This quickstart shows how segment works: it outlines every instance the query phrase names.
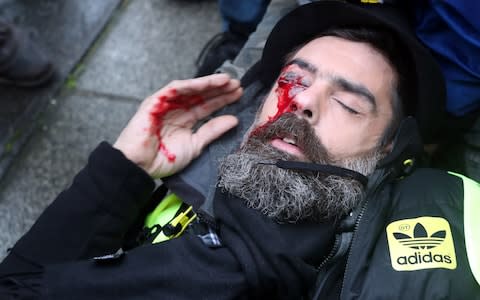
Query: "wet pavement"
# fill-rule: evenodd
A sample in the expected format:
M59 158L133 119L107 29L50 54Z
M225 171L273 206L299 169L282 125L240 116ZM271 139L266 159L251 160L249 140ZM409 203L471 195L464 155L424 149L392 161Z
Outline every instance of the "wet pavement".
M215 0L192 1L182 0L81 0L48 1L44 0L0 0L0 16L11 21L30 34L50 54L58 70L51 84L40 89L28 90L0 87L0 260L22 234L27 231L41 212L55 197L59 192L70 184L73 177L85 163L91 150L102 140L113 142L142 99L172 80L191 77L195 70L193 62L207 40L220 29L220 21Z
M8 23L13 25L19 36L28 37L55 62L55 74L50 83L40 88L19 88L0 85L0 177L2 177L12 161L32 132L35 127L35 122L42 111L63 84L69 74L89 48L121 1L115 0L56 1L52 0L8 1L0 0L0 18Z

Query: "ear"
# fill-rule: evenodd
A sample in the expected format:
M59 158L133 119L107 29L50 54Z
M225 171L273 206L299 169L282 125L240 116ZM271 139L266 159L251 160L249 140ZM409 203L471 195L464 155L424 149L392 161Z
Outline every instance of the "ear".
M383 147L382 152L384 154L388 154L392 152L394 143L392 139L388 144Z
M385 146L385 150L389 150L388 155L379 162L380 167L397 163L403 163L404 159L409 159L413 157L419 157L423 152L423 145L418 129L417 123L413 117L407 117L401 122L393 141Z

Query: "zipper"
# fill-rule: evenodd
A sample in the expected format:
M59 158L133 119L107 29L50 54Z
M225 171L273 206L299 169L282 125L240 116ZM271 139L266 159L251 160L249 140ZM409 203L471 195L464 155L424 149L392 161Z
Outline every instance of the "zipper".
M379 184L375 187L373 189L371 196L366 195L365 201L357 217L354 227L352 240L350 246L348 250L347 259L341 288L340 295L340 299L342 299L347 275L350 264L351 256L352 249L357 237L356 233L357 233L359 227L362 220L368 204L370 197L375 197L378 192L380 188L386 183L386 178L390 175L388 171L387 173L382 175L384 176L378 175L382 177L379 181Z
M199 209L198 212L196 212L198 220L206 224L215 230L218 230L218 225L217 223L212 216L201 209Z
M345 268L340 294L340 299L342 299L343 292L344 288L347 271L348 271L351 254L351 250L354 243L356 239L356 233L358 230L358 228L362 219L368 203L368 199L367 197L360 211L358 216L354 227L352 240L347 254L347 258Z
M340 233L335 235L335 239L331 249L328 254L316 268L317 272L317 279L314 287L312 290L313 294L311 295L309 299L319 299L317 294L323 286L323 282L328 275L328 270L325 270L326 277L319 277L319 273L322 272L322 269L325 269L328 263L332 261L335 257L339 255L339 251L346 252L345 250L341 250L343 244L345 243L343 238L345 233ZM351 214L345 218L353 218L356 223L358 214L349 213ZM352 233L355 226L355 223L351 227L347 225L347 227L352 229ZM342 256L346 254L344 253Z
M302 298L302 300L305 299L315 300L319 298L319 294L318 294L322 288L323 284L323 282L325 279L324 277L320 278L320 273L321 271L330 260L334 257L336 253L339 248L341 241L338 235L337 236L336 234L334 243L332 247L332 248L328 254L323 260L316 268L317 272L317 277L314 284L313 288L312 288L307 292L307 296ZM324 273L327 274L327 272Z
M316 269L319 271L333 258L336 253L337 249L338 251L340 241L338 235L336 235L335 238L335 240L332 248L328 255L325 258L318 266Z

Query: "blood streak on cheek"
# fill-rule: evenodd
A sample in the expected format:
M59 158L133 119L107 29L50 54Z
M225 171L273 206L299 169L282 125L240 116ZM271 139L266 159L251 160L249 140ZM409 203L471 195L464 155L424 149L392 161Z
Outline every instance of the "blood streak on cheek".
M268 118L269 123L273 122L279 118L282 114L295 111L299 109L298 103L295 102L294 99L297 94L305 89L302 83L303 77L299 75L292 72L284 72L279 78L277 82L277 87L275 91L277 95L277 111L275 115Z
M203 97L196 95L191 95L187 96L183 95L179 95L176 89L170 89L164 94L158 97L158 101L155 105L150 113L150 126L149 131L156 136L159 142L158 150L163 153L169 162L175 162L176 158L175 154L170 152L162 141L161 131L163 127L163 121L166 114L174 110L181 109L188 111L192 107L204 103Z
M283 71L277 82L277 87L275 91L277 95L277 111L275 115L268 117L268 121L264 124L261 125L252 131L251 136L258 134L262 130L266 128L270 124L276 121L279 117L285 113L292 112L301 109L299 105L294 99L297 94L305 89L305 87L302 83L303 77L293 72L289 72L287 66Z

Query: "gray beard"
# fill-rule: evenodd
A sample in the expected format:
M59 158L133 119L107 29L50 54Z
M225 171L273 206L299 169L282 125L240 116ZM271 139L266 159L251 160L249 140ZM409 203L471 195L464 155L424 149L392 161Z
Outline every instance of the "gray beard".
M227 192L244 200L246 205L281 223L294 223L307 220L316 221L322 219L337 219L351 211L363 198L364 190L362 185L357 181L349 178L319 173L310 173L278 168L273 165L260 164L266 162L274 162L278 160L298 160L298 159L271 146L269 142L275 134L288 128L289 132L305 145L304 152L309 160L316 163L335 165L356 171L366 176L373 172L377 163L383 157L377 149L361 157L342 160L334 160L328 157L327 151L316 137L313 131L307 123L297 117L287 116L281 118L257 134L254 131L237 152L229 155L220 163L218 186Z

